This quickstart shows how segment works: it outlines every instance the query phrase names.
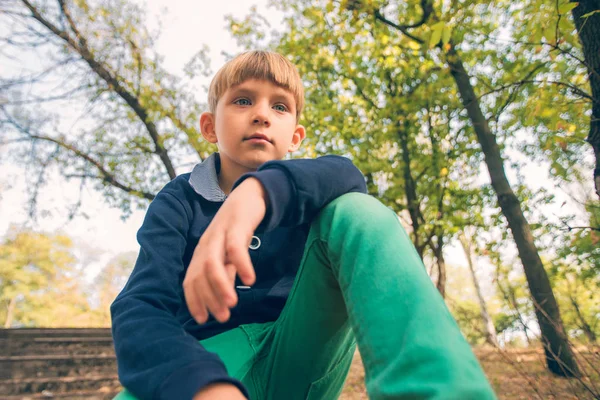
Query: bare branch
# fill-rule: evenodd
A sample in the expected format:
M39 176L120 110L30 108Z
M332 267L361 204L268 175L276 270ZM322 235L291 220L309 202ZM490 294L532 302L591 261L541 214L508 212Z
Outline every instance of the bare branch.
M104 168L101 163L96 160L88 154L67 143L51 137L40 135L29 135L33 139L51 142L73 153L77 156L85 160L96 168L100 174L100 176L96 178L127 193L136 195L149 200L153 200L155 196L150 193L140 191L130 187L118 181L115 176Z
M387 19L379 10L375 10L374 13L374 17L378 20L393 28L400 31L406 36L420 44L424 44L424 40L421 39L415 36L414 36L407 31L407 27L396 24Z
M32 97L25 100L14 101L10 101L5 103L14 106L18 106L30 104L40 104L53 101L60 100L66 100L71 98L79 92L91 88L88 86L82 85L84 86L79 86L71 90L64 93L48 97Z
M159 156L171 179L176 178L176 173L171 161L159 135L155 124L150 119L147 111L140 103L139 99L127 91L113 75L106 66L97 61L87 46L87 42L78 30L63 0L58 0L62 11L63 15L69 23L70 29L74 32L76 40L69 36L65 31L61 30L42 16L38 10L27 0L20 0L32 13L32 17L44 26L54 34L64 40L74 51L78 53L96 74L107 83L110 88L129 105L146 127L148 133L155 145L155 153Z
M569 83L565 82L549 80L540 80L525 79L514 82L499 87L495 89L478 96L479 99L488 95L508 89L515 86L521 86L525 84L551 84L565 87L569 89L582 98L594 102L593 97L583 90Z
M25 127L14 120L6 121L29 138L34 140L38 140L53 143L62 148L72 153L97 169L99 176L93 177L100 180L105 183L115 187L127 193L149 200L154 199L154 194L135 189L122 183L116 178L114 174L109 171L98 161L91 156L73 145L58 139L43 135L33 134Z

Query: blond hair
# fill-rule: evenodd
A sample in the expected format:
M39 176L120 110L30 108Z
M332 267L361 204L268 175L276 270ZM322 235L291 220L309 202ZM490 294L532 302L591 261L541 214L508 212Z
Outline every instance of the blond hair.
M295 66L282 55L274 52L256 50L242 53L226 63L216 74L210 84L208 98L209 107L211 112L215 113L218 101L227 89L240 84L251 79L266 80L289 91L293 96L296 103L296 118L299 119L304 105L304 90L300 76Z

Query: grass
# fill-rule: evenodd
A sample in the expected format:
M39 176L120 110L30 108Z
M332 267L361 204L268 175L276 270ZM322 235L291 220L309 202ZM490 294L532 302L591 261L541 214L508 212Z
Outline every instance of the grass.
M485 372L499 399L562 399L566 400L577 399L600 399L600 349L580 349L577 352L580 366L588 375L580 380L562 378L553 375L545 369L542 349L510 349L501 351L490 347L481 347L474 350L483 367ZM364 384L364 370L360 357L357 351L340 400L351 400L368 399Z

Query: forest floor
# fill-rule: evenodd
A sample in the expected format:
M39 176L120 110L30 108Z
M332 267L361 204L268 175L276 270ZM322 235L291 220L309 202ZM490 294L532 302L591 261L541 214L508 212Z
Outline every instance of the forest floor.
M489 347L479 347L474 350L485 371L487 376L499 399L600 399L600 349L578 348L576 352L578 357L580 366L586 371L586 377L581 379L567 379L555 376L545 369L543 353L542 349L509 349L499 350ZM364 370L360 357L357 351L340 400L351 400L368 399L364 383Z

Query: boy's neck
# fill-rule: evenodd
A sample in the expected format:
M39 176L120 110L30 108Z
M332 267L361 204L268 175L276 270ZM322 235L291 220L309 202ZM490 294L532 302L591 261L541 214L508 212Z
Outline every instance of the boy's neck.
M225 158L221 156L220 170L218 174L218 182L221 189L225 194L225 195L229 195L234 184L243 174L254 171L252 170L231 162Z

